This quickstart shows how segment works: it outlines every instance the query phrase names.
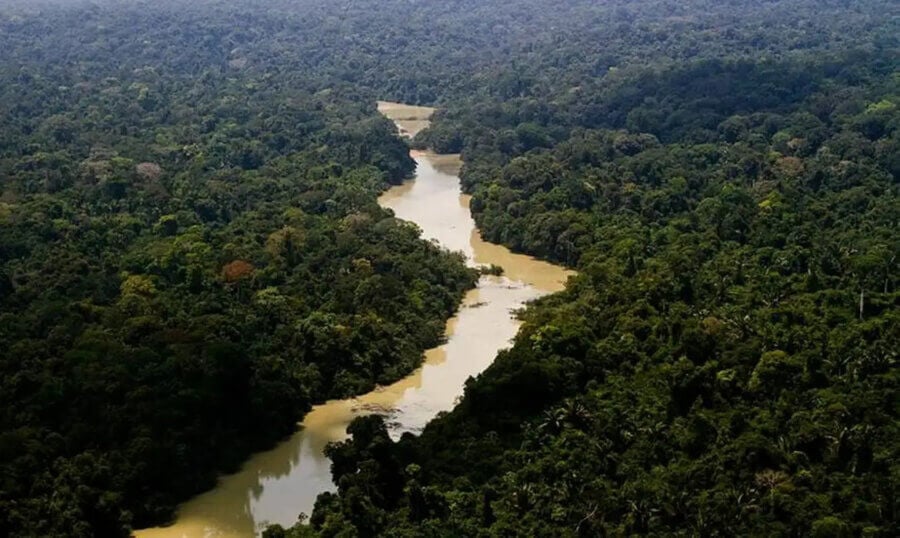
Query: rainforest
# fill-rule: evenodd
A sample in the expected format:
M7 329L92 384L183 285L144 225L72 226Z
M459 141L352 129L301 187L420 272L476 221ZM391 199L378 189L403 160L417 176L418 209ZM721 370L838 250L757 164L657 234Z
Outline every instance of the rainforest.
M0 0L0 537L127 537L142 529L176 524L188 501L299 431L307 412L328 401L357 401L411 375L449 339L452 320L482 306L469 293L532 283L508 256L495 265L448 244L383 197L426 178L449 182L477 227L471 239L558 269L552 285L497 314L515 321L516 335L458 387L459 397L421 428L400 428L390 409L371 409L348 423L346 438L326 445L332 484L309 509L297 503L295 522L250 531L266 538L406 536L751 536L888 537L900 535L899 255L900 251L900 6L889 0L446 0ZM403 103L428 115L385 113L379 102ZM475 336L466 349L488 346ZM431 205L410 214L438 213Z

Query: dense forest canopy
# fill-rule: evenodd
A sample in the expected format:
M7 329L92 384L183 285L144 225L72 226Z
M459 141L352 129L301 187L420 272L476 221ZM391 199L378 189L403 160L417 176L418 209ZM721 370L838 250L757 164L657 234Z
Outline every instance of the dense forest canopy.
M2 382L0 393L0 534L20 536L113 536L169 517L176 502L213 484L217 471L235 468L251 450L263 448L291 431L310 403L357 394L401 377L419 364L422 351L440 341L446 321L475 277L459 257L420 239L416 228L392 218L374 200L385 186L409 176L414 165L391 123L377 115L371 95L303 83L304 74L241 73L236 66L215 64L181 27L184 40L165 51L120 50L120 43L142 44L156 26L152 21L122 26L115 11L83 16L82 23L95 29L109 22L110 36L71 23L76 13L54 11L5 21L0 99L4 127L0 149L0 338Z
M580 270L568 290L530 307L514 346L468 386L461 404L415 437L392 443L377 416L353 424L353 440L329 448L339 492L322 496L308 526L269 530L271 536L457 535L583 536L634 534L897 536L898 395L897 182L900 175L900 7L888 0L785 0L433 1L215 0L146 2L0 1L0 508L0 533L16 536L119 536L170 516L173 505L287 432L312 401L358 393L413 369L475 277L458 256L439 251L375 204L377 192L411 174L413 164L390 123L375 114L375 98L441 106L433 124L413 144L464 155L463 183L485 238Z

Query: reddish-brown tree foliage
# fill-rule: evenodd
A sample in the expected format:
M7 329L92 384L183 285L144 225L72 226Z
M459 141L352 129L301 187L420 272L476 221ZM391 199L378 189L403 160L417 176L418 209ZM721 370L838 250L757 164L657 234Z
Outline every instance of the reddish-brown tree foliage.
M242 260L235 260L225 265L222 270L222 275L224 280L229 283L232 283L251 275L254 270L254 266L249 262Z

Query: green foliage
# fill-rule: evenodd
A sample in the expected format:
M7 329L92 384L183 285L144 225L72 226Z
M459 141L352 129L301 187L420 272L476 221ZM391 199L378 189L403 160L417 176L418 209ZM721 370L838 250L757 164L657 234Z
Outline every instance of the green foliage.
M421 436L392 443L377 418L356 422L352 441L331 447L339 491L322 495L308 526L266 531L269 536L865 535L898 536L897 302L897 179L900 172L896 9L886 0L671 1L667 0L380 2L219 1L111 4L7 1L0 14L0 391L0 533L25 536L114 536L170 516L173 503L213 483L214 475L290 431L299 415L314 401L353 394L407 373L442 333L443 323L475 276L458 259L429 245L375 204L376 193L412 172L406 146L373 107L376 97L443 107L413 145L464 155L463 181L484 238L579 269L568 290L528 308L522 333L485 373L470 382L458 408L432 422Z
M479 87L468 93L447 90L445 107L414 144L464 153L463 181L484 238L579 269L568 289L529 308L515 344L469 385L457 409L432 421L419 438L405 437L377 460L369 474L416 466L396 499L350 487L319 500L310 524L320 535L473 536L723 535L728 536L892 536L898 533L894 494L898 487L898 390L897 194L898 80L894 23L869 25L856 15L879 16L886 4L864 2L855 13L838 3L782 1L759 5L733 2L564 3L553 13L533 11L532 31L558 24L556 37L511 51L504 67L473 68ZM812 24L818 37L798 41L797 28Z
M126 536L132 527L165 522L177 502L213 485L218 472L235 469L250 452L267 447L294 430L297 421L312 403L353 395L396 380L419 365L423 350L440 342L445 321L478 275L457 256L441 251L376 204L377 193L411 174L414 164L391 123L377 115L372 98L345 91L323 92L293 73L243 72L207 63L209 50L183 24L173 31L168 48L144 48L166 24L131 20L138 13L123 5L106 12L72 6L3 21L0 110L4 127L0 148L0 444L0 536ZM210 25L231 27L223 12ZM160 15L178 16L165 5Z

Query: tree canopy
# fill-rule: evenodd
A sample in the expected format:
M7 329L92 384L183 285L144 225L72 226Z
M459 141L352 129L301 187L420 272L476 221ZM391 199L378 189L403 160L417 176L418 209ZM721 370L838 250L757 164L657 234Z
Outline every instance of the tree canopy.
M287 434L312 402L356 394L414 369L475 277L459 256L442 251L376 205L377 193L411 174L414 165L393 126L375 112L376 98L440 107L433 123L412 145L463 154L462 180L484 238L579 270L566 291L529 306L515 344L469 384L458 408L432 422L421 435L392 442L378 416L351 424L352 441L330 447L338 493L322 495L308 525L267 531L268 536L521 536L672 535L898 536L897 282L900 91L897 5L887 0L647 0L485 1L165 0L157 2L14 0L0 6L0 440L0 534L18 536L126 536L132 527L165 521L176 503L212 484L216 474Z

